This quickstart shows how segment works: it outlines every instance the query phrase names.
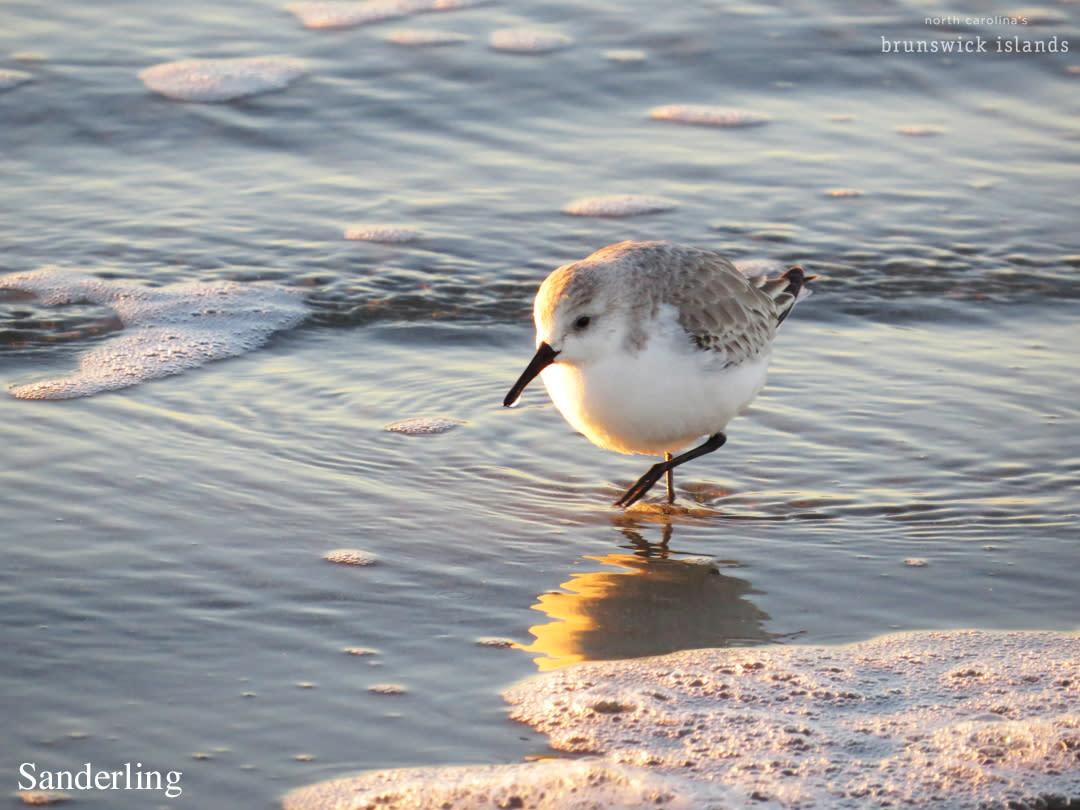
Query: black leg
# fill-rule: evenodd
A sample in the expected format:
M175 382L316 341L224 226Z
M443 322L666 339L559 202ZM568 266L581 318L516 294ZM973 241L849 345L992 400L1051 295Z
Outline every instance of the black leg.
M674 504L675 499L675 495L673 479L673 467L669 466L666 471L666 480L667 498L668 504ZM670 452L665 452L665 462L671 463L673 457Z
M644 496L655 483L664 475L672 470L677 466L711 452L721 447L726 441L726 435L721 432L711 436L701 445L673 458L654 464L614 505L628 507Z

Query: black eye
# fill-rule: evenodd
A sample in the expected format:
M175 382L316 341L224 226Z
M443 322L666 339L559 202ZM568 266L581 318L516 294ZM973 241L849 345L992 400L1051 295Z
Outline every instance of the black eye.
M582 315L575 320L573 325L575 330L583 330L588 327L591 321L590 316Z

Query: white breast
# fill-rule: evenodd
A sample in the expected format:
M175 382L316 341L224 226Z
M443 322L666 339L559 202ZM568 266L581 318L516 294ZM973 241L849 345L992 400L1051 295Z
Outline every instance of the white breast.
M713 353L692 348L671 333L655 335L637 354L619 350L578 367L557 361L542 372L542 378L552 400L567 421L598 446L624 453L659 455L686 447L700 437L722 431L730 420L753 400L765 382L769 352L742 366L723 368Z

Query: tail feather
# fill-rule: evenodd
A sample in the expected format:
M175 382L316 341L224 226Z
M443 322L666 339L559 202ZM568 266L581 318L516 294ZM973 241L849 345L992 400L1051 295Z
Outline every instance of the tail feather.
M802 266L792 266L779 279L769 280L763 289L774 298L778 305L779 311L777 319L778 325L782 323L790 313L798 301L808 297L811 293L808 284L819 277L817 275L807 276Z

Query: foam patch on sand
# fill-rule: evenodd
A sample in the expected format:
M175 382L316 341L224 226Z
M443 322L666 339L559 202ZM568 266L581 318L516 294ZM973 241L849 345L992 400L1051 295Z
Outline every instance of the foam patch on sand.
M287 10L296 16L305 27L316 29L333 29L346 28L400 18L419 13L462 9L476 5L483 0L364 0L360 2L349 2L345 0L329 0L321 2L300 2L288 6Z
M160 64L142 71L137 75L149 89L172 99L194 102L223 102L283 88L303 74L302 64L297 60L278 57L224 59L194 59Z
M671 121L678 123L731 128L755 126L767 123L771 119L766 115L747 110L709 105L697 105L678 104L655 107L650 112L650 118Z
M549 735L556 750L600 754L610 763L648 768L649 772L679 774L704 783L722 784L744 797L786 808L929 808L954 810L1043 807L1080 799L1080 637L1073 634L960 631L898 634L844 647L782 647L688 651L654 658L573 665L520 683L504 695L513 706L512 716Z
M364 807L385 810L432 810L436 808L453 808L457 810L493 810L497 808L527 808L531 810L597 810L602 807L617 810L703 810L724 805L713 803L704 806L688 797L698 795L678 778L594 760L563 760L496 766L425 768L376 771L350 778L331 780L296 790L285 796L284 810L359 810Z
M90 349L80 357L78 371L70 376L11 387L12 396L27 399L65 399L81 397L179 373L215 360L239 355L260 347L273 332L299 324L309 314L300 291L267 283L199 282L150 287L128 282L112 281L73 271L57 269L45 269L0 277L0 289L13 289L32 293L47 307L86 302L107 306L115 311L125 330Z
M621 810L688 807L703 810L742 807L847 810L905 807L937 810L1064 810L1080 799L1080 635L1051 633L953 631L897 634L843 647L804 646L697 650L641 659L577 664L524 681L504 693L514 717L549 735L554 749L593 756L509 765L376 771L298 789L284 798L284 810L399 810L525 808L532 810Z
M564 213L580 216L613 217L626 217L666 211L678 206L674 201L658 197L633 194L618 194L596 197L582 198L569 203L564 209Z

